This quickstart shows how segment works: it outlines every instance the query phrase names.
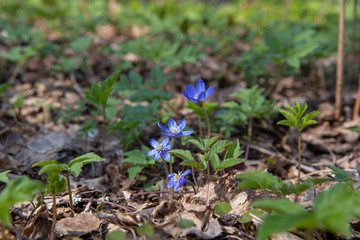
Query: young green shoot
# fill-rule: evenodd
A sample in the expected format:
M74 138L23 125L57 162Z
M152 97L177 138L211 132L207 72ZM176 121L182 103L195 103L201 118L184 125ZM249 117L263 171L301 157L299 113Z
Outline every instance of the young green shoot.
M280 108L279 112L286 118L286 120L282 120L277 123L278 124L287 126L295 128L297 130L298 142L298 183L300 183L301 161L301 133L304 128L310 125L318 123L312 119L317 116L320 112L316 111L313 111L308 114L304 115L304 113L308 107L305 101L301 106L298 102L294 102L295 107L286 106L284 107L288 110L286 111Z

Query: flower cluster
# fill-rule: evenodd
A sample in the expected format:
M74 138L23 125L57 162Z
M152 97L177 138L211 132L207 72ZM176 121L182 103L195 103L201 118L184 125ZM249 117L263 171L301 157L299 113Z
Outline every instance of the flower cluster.
M174 119L170 119L168 122L168 128L167 128L159 122L158 125L164 132L161 134L168 136L159 143L155 139L151 138L150 143L154 149L147 152L146 156L153 156L153 160L158 160L160 157L165 160L170 161L171 165L171 159L170 155L167 151L171 149L172 145L169 141L169 137L173 138L191 135L194 131L183 131L186 125L186 119L182 119L178 125ZM191 85L186 85L186 92L182 91L185 97L190 101L202 106L204 101L206 101L213 92L214 88L213 86L209 87L206 91L204 80L200 79L197 81L196 88ZM180 185L186 186L187 184L185 176L191 172L191 170L187 170L183 173L179 172L178 174L170 172L172 173L167 176L170 178L167 187L170 188L174 187L174 191L177 192L179 189Z

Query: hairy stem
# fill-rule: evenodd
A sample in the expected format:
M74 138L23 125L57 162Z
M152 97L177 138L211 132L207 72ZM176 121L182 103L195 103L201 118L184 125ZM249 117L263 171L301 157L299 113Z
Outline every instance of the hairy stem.
M65 175L67 183L68 192L70 207L72 211L74 211L72 199L72 193L70 183L70 173L68 172L66 172L66 175Z
M170 165L169 163L170 169L170 174L173 174L173 168L172 163L173 157L174 156L170 155ZM171 199L175 198L174 197L174 188L171 188ZM170 149L172 149L174 144L174 139L172 136L171 145Z
M209 117L206 111L202 105L201 108L204 114L206 120L207 126L207 138L210 139L211 131L210 126L210 122Z
M252 118L249 118L248 129L248 136L245 155L245 160L248 160L248 158L250 147L252 136Z
M207 193L206 202L206 206L209 206L210 204L210 169L208 164L207 168L208 178L208 186Z
M102 107L103 120L102 127L102 158L104 158L105 154L105 145L106 129L106 105L105 103ZM102 176L103 174L104 163L103 160L100 164L100 170L99 175Z

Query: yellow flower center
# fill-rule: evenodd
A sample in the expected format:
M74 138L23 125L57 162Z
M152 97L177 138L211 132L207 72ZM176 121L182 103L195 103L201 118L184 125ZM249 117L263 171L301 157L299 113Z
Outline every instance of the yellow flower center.
M162 149L161 146L158 146L157 149L159 151L163 150Z

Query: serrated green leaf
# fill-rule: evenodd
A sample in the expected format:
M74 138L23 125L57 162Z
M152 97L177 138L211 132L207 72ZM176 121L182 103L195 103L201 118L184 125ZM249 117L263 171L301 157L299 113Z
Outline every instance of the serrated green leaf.
M181 165L186 166L194 167L200 170L206 169L205 168L205 166L201 163L197 162L193 160L186 160L182 162L181 161Z
M143 167L141 166L133 166L135 167L131 167L126 171L128 171L129 177L130 180L135 179L133 178L139 174L137 173L140 173L142 171Z
M218 166L220 165L220 161L218 155L216 153L212 153L211 155L210 153L210 162L212 167L215 172L218 171Z
M281 120L276 123L279 125L283 125L291 127L295 127L294 128L297 126L294 126L294 124L287 120Z
M279 112L288 120L292 127L293 126L295 129L297 126L297 120L295 116L291 113L281 109L279 109Z
M208 165L206 161L203 157L199 157L200 164L201 163L204 167L204 169L207 169Z
M128 162L128 163L144 165L146 164L146 155L143 151L139 150L135 150L127 152L123 155L128 156L121 162Z
M50 171L60 172L68 169L66 165L58 163L54 163L56 164L50 164L46 165L40 169L39 173L38 174L40 175L44 173L46 173Z
M139 236L152 236L154 234L154 230L152 226L148 223L143 223L136 231Z
M49 161L45 161L37 163L32 165L32 167L36 167L49 165L52 164L60 164L58 161L54 160L47 160Z
M11 172L11 170L7 170L0 173L0 182L8 183L9 182L9 178L7 177L7 173Z
M333 170L333 174L335 174L335 181L349 182L353 182L356 181L352 179L351 175L347 172L346 171L334 166L330 165L326 165L326 167L331 168L329 169Z
M201 150L201 151L205 152L205 146L199 141L195 139L190 139L187 141Z
M65 178L60 177L59 172L55 171L48 171L47 174L47 179L49 183L49 192L53 194L55 194L62 193L65 189L66 185L66 181Z
M209 139L201 139L201 143L202 141L204 148L205 146L205 151L203 152L207 152L209 149L215 142L215 141L220 137L216 136L214 137L213 137Z
M194 159L190 151L189 150L173 149L175 150L170 150L167 152L183 160L194 160Z
M232 209L231 205L228 203L220 203L216 204L215 208L215 212L220 216L222 216L230 212Z
M181 220L177 222L177 226L181 229L187 229L193 227L195 225L193 221L188 219L181 219Z
M76 177L80 174L84 165L94 162L100 162L106 160L93 153L86 153L74 159L69 162L68 167L72 174Z
M329 178L324 178L312 179L308 178L302 183L297 183L293 186L290 189L290 191L297 195L299 195L303 192L317 185L330 180Z
M231 145L227 147L227 151L226 151L224 159L227 160L225 159L236 158L238 157L244 152L240 150L240 146L239 141L237 138L236 141L234 141Z
M209 151L209 154L216 154L218 153L225 148L231 144L232 144L232 142L228 140L222 140L217 142L212 145Z

